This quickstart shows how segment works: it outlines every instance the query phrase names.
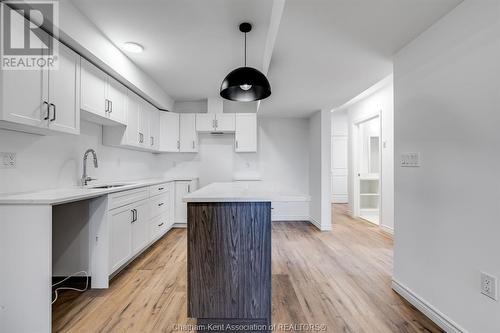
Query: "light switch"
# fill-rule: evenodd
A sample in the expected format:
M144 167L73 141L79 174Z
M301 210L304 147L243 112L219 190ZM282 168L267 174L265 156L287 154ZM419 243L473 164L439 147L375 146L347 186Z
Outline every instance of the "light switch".
M0 168L6 169L11 168L15 168L16 166L16 153L8 152L0 152Z
M401 156L401 166L404 167L420 167L420 154L418 153L402 153Z

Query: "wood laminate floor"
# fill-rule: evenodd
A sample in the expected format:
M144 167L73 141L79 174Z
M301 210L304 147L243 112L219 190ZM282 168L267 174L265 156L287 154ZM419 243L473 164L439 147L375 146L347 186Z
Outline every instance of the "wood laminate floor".
M277 332L288 331L289 327L279 324L317 324L327 332L382 332L442 332L439 328L399 296L391 290L392 254L393 241L391 237L368 223L352 219L348 216L344 205L334 205L333 211L335 223L331 232L319 232L314 226L301 222L273 223L272 267L273 319ZM81 294L70 291L64 291L53 307L53 332L182 332L180 325L196 323L186 316L186 230L174 229L138 258L110 282L110 288L106 290L91 290Z

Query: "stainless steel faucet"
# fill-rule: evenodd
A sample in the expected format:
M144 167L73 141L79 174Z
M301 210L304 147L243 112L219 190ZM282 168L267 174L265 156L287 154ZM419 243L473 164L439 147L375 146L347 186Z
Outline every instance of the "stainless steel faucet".
M84 153L83 162L83 174L81 180L82 186L86 186L90 180L91 181L95 180L97 179L92 178L87 175L87 157L89 153L92 153L93 157L94 167L98 169L98 164L97 155L94 149L89 149Z

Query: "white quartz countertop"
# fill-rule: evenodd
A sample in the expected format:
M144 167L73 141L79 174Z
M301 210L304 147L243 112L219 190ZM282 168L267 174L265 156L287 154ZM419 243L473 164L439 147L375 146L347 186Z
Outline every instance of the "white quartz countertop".
M288 189L284 189L272 184L264 182L228 182L226 183L213 183L202 188L183 197L184 202L262 202L285 201L291 202L296 201L310 201L310 197Z
M23 205L54 205L88 199L112 193L119 192L149 186L175 181L190 180L196 179L198 177L188 177L178 176L180 177L156 178L131 181L113 182L105 183L106 185L115 184L125 184L124 186L102 189L94 189L89 187L99 186L104 183L91 184L87 187L77 186L66 188L58 188L39 191L7 194L0 194L0 205L10 205L14 204Z

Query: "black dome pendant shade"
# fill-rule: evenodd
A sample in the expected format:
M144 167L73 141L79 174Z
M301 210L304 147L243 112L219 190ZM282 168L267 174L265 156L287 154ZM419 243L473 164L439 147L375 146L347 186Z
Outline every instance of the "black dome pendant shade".
M244 23L240 24L239 28L241 32L245 33L245 66L236 69L230 72L225 78L221 85L220 92L221 97L229 100L246 102L264 99L271 95L271 87L265 75L256 69L246 66L246 35L252 28L251 23Z

